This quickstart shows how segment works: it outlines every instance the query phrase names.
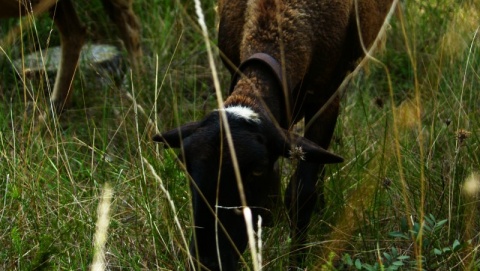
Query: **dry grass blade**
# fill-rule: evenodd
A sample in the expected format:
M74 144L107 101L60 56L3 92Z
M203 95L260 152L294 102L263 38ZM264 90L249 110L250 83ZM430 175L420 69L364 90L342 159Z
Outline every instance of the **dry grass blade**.
M247 204L244 190L240 173L239 164L237 158L229 125L227 119L226 110L218 110L221 117L222 126L227 140L227 144L230 152L236 180L242 205L244 209L243 213L247 224L247 232L248 236L253 236L254 234L253 224L251 220L251 211L250 216L248 215ZM200 25L207 50L209 63L213 78L217 100L218 109L223 109L223 101L217 69L214 61L212 47L211 49L208 33L200 0L194 0L196 13L198 17L198 22ZM260 268L258 264L255 242L254 238L249 238L249 244L253 260L254 270L259 270Z
M94 252L93 261L90 270L93 271L102 271L106 269L105 260L105 246L107 239L108 235L107 234L110 221L110 211L111 203L113 195L113 190L108 183L104 183L103 190L98 207L97 214L98 218L97 218L95 235L94 236Z

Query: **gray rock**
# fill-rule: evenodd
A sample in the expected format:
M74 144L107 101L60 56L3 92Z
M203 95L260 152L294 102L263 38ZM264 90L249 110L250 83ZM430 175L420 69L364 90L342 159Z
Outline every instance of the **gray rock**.
M99 44L90 44L83 46L79 62L79 69L77 72L75 81L80 75L88 85L93 84L97 86L107 86L112 83L118 84L122 79L125 73L125 63L120 52L115 46ZM47 76L51 89L54 83L56 74L60 63L61 51L61 47L51 47L40 52L36 52L25 56L24 61L17 59L13 63L20 77L24 66L25 70L26 80L32 81L27 84L37 85L37 81Z

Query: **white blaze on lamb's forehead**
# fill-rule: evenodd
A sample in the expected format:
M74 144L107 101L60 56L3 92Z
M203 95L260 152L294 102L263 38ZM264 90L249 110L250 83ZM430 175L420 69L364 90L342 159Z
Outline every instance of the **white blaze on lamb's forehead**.
M248 121L251 121L256 123L260 123L261 121L259 117L259 114L255 112L252 108L244 106L238 105L233 106L227 107L223 109L225 112L231 116L238 118L242 118Z

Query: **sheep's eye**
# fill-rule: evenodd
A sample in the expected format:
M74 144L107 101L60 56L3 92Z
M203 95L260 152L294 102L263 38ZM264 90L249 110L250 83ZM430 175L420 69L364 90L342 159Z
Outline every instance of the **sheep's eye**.
M262 176L264 172L261 170L255 170L252 172L253 176Z

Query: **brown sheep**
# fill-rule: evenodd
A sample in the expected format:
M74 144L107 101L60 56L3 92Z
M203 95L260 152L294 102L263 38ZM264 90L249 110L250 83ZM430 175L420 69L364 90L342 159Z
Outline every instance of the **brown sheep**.
M0 0L0 18L20 17L29 14L37 15L48 10L60 33L62 47L60 65L51 97L52 102L56 111L60 112L71 104L72 84L80 54L81 49L84 43L86 32L80 21L70 0ZM122 39L129 54L131 63L134 70L139 70L142 53L140 45L140 24L132 9L132 0L101 0L105 9L118 28Z
M195 228L190 251L197 260L199 269L220 270L235 270L241 255L247 245L246 222L235 208L243 206L241 190L255 217L267 215L263 210L270 208L269 196L278 194L280 180L277 167L277 158L294 156L299 159L297 169L287 188L284 201L288 211L291 228L292 252L291 265L301 265L305 255L306 234L313 210L317 202L324 208L323 184L318 175L323 175L324 164L341 162L342 158L326 151L331 141L339 111L339 99L335 92L349 71L355 68L357 61L364 56L359 35L367 48L372 44L383 24L392 2L388 0L238 0L220 2L219 48L223 54L223 60L232 75L231 92L223 107L208 114L202 121L190 123L167 132L154 136L154 141L166 143L168 147L181 148L186 167L191 179L192 200ZM229 125L241 177L241 185L237 184L233 160L228 147L221 115L224 111ZM294 135L287 130L303 117L306 123L312 122L303 137ZM313 118L322 107L327 107L320 116ZM326 103L333 96L332 102Z

